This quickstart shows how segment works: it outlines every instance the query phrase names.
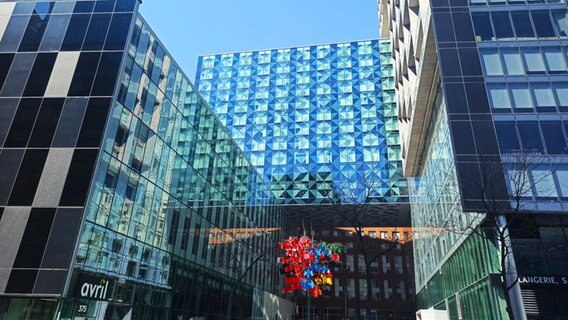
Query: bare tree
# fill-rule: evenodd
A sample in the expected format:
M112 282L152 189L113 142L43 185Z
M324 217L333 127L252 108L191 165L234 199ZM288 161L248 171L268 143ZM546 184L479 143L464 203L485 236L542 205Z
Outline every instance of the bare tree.
M225 315L226 320L230 320L232 317L234 297L237 290L243 283L245 279L254 268L260 264L264 263L275 269L277 268L274 262L274 250L263 242L267 241L276 243L270 236L270 232L275 231L268 228L241 228L237 229L217 229L213 236L217 243L214 240L214 245L226 245L230 250L226 257L222 257L218 260L217 265L228 270L237 280L233 283L229 292L229 297Z
M551 178L552 170L535 170L541 167L553 165L549 157L520 153L502 156L502 162L496 162L489 159L481 159L479 167L482 179L472 179L467 181L462 177L461 187L469 192L468 199L475 199L477 211L465 213L465 217L450 217L445 223L442 231L456 232L465 235L473 233L492 242L497 247L499 254L499 274L501 282L501 287L506 304L506 309L509 319L514 320L524 319L524 315L519 310L514 308L514 300L520 297L519 278L513 255L512 233L528 235L536 231L532 222L534 216L530 209L525 206L535 189L546 194L548 187L545 182Z
M384 256L399 246L402 240L400 236L394 236L387 239L374 239L368 236L365 232L365 228L378 227L378 225L369 224L369 221L393 220L392 213L385 213L376 209L383 201L379 196L377 191L381 182L363 176L357 184L361 187L358 189L349 184L345 186L337 185L332 186L333 196L329 196L329 200L332 204L337 214L352 230L356 240L354 244L355 249L362 255L365 266L364 277L366 285L366 294L367 298L365 304L366 317L369 318L371 314L373 298L373 289L375 286L373 281L378 276L371 273L373 263L377 262ZM399 230L395 228L392 234L397 234ZM380 242L380 246L375 245Z

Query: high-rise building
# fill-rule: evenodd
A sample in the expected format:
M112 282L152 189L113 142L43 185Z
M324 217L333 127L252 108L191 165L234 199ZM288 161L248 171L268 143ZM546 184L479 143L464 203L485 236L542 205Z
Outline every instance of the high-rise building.
M234 317L258 317L273 304L281 305L270 318L286 310L286 302L273 295L278 282L273 250L282 228L280 209L274 205L268 188L152 31L137 12L139 3L135 0L63 1L0 1L0 319L178 319L224 317L231 298Z
M298 298L299 317L317 319L412 319L415 310L412 274L405 272L412 269L412 239L393 241L392 232L409 233L407 183L403 176L395 100L393 72L389 39L348 42L255 51L207 55L199 58L196 84L201 95L207 102L252 163L271 185L272 193L285 208L286 217L296 226L299 234L306 231L317 240L342 243L346 246L343 268L336 270L336 283L324 297L316 299ZM368 255L369 271L364 267L363 250ZM367 228L355 232L356 220ZM369 294L367 278L372 279ZM383 239L377 235L387 231Z
M401 160L390 52L390 40L369 40L257 51L219 54L200 57L196 82L199 92L210 105L255 167L271 182L274 195L283 204L309 204L328 203L332 197L343 194L366 194L365 189L373 189L373 197L382 202L407 202L406 180L401 178Z
M565 1L483 0L449 1L379 0L382 35L392 39L399 122L405 175L411 178L409 183L413 228L417 233L414 239L417 299L419 309L442 309L449 319L507 319L509 311L517 319L562 319L568 312L564 298L568 292L565 281L568 268L567 190L568 84L567 52L568 36L568 11Z

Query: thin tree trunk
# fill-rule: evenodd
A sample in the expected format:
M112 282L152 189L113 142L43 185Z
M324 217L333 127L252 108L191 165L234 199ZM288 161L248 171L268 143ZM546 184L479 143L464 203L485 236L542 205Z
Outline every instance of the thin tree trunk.
M231 319L231 315L233 302L234 293L246 275L258 261L260 261L266 254L267 253L263 253L256 258L251 262L240 276L237 281L233 286L230 291L229 300L226 312L226 320L230 320Z
M505 216L500 215L495 218L496 220L496 230L495 230L498 242L500 249L500 268L502 289L506 303L506 309L508 316L510 320L515 320L515 314L514 314L512 301L511 292L513 285L509 283L509 279L510 275L509 265L508 261L510 252L510 240L506 237L508 237L507 224L508 222Z
M503 254L506 249L502 243L501 248L501 278L502 288L504 296L506 303L506 310L510 320L515 320L512 304L510 292L511 287L508 282L508 275L506 265L507 265L506 256L507 255Z

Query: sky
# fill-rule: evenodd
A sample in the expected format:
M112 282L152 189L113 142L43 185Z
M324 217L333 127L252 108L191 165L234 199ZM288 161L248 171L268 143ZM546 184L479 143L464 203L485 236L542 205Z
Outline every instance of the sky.
M194 81L198 56L226 52L246 51L369 39L378 38L377 0L144 0L139 9L143 16L168 50L190 79Z

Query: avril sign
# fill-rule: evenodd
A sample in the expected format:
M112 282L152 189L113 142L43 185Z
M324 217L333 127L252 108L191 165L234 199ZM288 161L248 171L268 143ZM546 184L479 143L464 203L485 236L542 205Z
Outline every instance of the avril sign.
M111 280L107 279L88 276L83 275L79 279L77 286L76 292L76 296L80 298L87 299L102 300L106 300Z

